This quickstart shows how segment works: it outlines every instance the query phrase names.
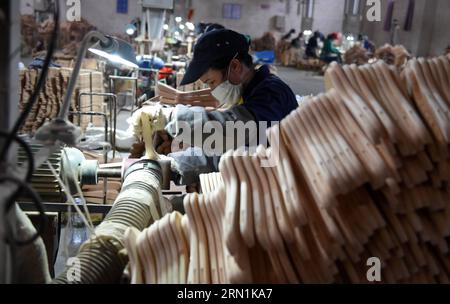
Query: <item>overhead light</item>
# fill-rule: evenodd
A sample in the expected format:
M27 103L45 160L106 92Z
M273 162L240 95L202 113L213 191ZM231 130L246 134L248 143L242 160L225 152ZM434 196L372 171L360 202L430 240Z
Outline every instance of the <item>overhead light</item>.
M182 22L182 17L177 17L176 16L175 21L178 23Z
M195 25L193 23L189 22L188 22L185 24L187 28L191 31L194 31L195 29Z
M128 24L126 28L126 33L127 35L132 36L136 33L137 29L135 25L133 24Z
M134 51L131 45L124 41L116 38L108 37L110 40L110 46L105 47L105 45L99 42L89 49L89 51L97 55L107 59L112 62L124 65L131 68L138 68L136 60L136 56Z
M168 30L169 29L169 25L168 24L164 24L163 27L164 30Z
M180 23L179 27L182 31L183 30L185 29L185 25L181 24Z
M134 68L138 68L134 51L131 45L122 40L108 36L96 31L90 31L84 38L78 51L77 59L71 74L63 102L59 110L58 116L49 122L45 123L42 127L38 129L35 135L36 140L47 145L55 144L58 140L69 145L75 145L79 142L81 135L81 130L70 122L68 120L68 116L73 95L83 60L86 54L87 49L91 52L106 58L114 62L119 63Z

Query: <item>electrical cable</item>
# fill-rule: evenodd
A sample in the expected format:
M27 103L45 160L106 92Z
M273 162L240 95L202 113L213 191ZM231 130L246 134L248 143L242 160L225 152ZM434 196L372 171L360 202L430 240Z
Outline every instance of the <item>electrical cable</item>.
M21 138L18 135L14 134L12 138L13 142L15 142L20 145L26 154L28 159L28 164L27 168L26 181L29 182L31 181L34 169L35 164L33 155L30 146ZM0 131L0 136L3 137L7 137L11 135L8 132Z
M27 183L19 179L12 177L0 176L0 183L5 182L11 182L17 185L27 193L30 197L36 208L39 213L40 221L36 234L29 239L24 241L20 240L17 240L10 236L7 236L5 241L9 244L13 244L18 247L25 246L31 244L37 240L44 231L47 222L47 218L45 213L45 209L37 192ZM8 222L7 215L11 208L15 203L16 195L12 195L8 201L5 207L3 216L6 223Z
M54 28L50 40L46 56L38 81L35 87L34 91L24 109L15 123L11 133L0 132L0 136L6 137L3 147L0 154L0 162L5 161L8 153L13 142L17 142L23 148L28 158L28 168L25 182L15 177L0 177L0 182L11 182L16 184L19 188L7 201L3 214L4 222L7 223L7 215L13 205L15 204L17 196L23 191L29 194L39 213L40 220L40 224L35 235L28 240L24 241L16 240L10 236L6 236L6 242L16 246L25 246L30 244L37 240L44 231L47 218L45 213L45 209L38 195L27 182L31 181L32 176L34 169L34 158L30 148L17 134L33 108L45 83L50 64L56 47L59 34L59 2L54 0Z
M0 161L4 161L8 152L14 137L17 134L29 115L38 99L40 92L45 84L49 68L54 52L56 48L59 34L59 2L54 0L54 27L47 52L43 67L34 91L25 107L20 115L13 128L6 140L0 154Z

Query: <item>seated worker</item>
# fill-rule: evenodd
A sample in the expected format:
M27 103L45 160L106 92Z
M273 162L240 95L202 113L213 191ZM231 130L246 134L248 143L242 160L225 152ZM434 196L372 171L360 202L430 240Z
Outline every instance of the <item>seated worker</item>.
M243 35L228 29L219 29L204 34L195 45L193 59L189 65L180 85L187 85L200 79L212 89L212 95L223 105L218 109L209 111L201 107L189 107L182 105L178 105L169 113L164 113L168 119L168 123L165 129L172 139L180 135L181 125L187 123L194 131L199 122L204 125L209 122L221 125L224 131L221 135L224 139L230 135L225 132L227 122L267 122L268 126L273 122L279 122L298 107L296 97L288 85L276 76L270 73L268 66L264 65L256 70L249 52L249 40ZM207 156L203 153L188 156L185 152L176 152L168 155L175 160L177 170L183 178L183 182L188 185L198 182L200 173L218 172L219 156ZM190 146L193 151L202 151L202 144L210 134L202 134L202 142L195 143ZM251 146L247 137L245 146ZM159 145L165 144L164 139L159 141ZM241 148L234 145L234 149ZM166 141L168 136L164 136Z
M333 33L329 35L328 36L324 42L324 46L321 54L320 59L328 64L335 61L339 63L343 63L342 62L341 52L334 46L338 43L339 37L337 33Z
M313 35L308 41L305 52L306 57L311 58L318 58L318 50L320 50L321 46L320 44L322 43L324 39L323 34L318 31L315 31Z

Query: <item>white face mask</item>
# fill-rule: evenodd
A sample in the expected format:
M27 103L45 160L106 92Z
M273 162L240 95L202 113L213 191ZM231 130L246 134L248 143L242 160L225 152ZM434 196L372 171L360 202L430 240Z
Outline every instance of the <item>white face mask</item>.
M232 84L227 78L227 80L215 88L211 93L220 103L220 107L230 107L239 103L243 92L243 84L236 85ZM228 77L230 70L231 65L228 70L227 77ZM236 58L237 54L236 55L233 59Z

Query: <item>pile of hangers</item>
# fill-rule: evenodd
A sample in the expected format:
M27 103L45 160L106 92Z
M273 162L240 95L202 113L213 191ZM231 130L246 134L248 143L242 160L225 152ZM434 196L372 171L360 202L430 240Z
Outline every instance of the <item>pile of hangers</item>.
M449 249L450 225L450 57L441 57L428 60L411 60L401 72L381 62L361 67L332 65L326 75L330 90L326 93L306 100L282 122L268 130L271 148L259 147L254 155L242 150L228 152L221 158L220 173L201 176L203 194L189 194L184 201L186 215L173 214L157 222L144 232L135 231L131 240L136 239L140 254L130 259L132 270L138 264L143 265L138 275L158 279L133 282L202 283L367 283L368 260L374 256L382 262L382 283L450 283L450 253ZM278 166L266 167L262 164L278 155ZM132 253L136 242L130 241L127 248ZM173 233L163 240L169 226ZM177 277L175 268L184 276ZM174 272L171 278L166 274Z
M161 103L171 105L177 105L179 104L192 106L209 107L216 108L219 104L217 100L211 95L211 89L206 89L194 91L185 92L175 89L170 86L166 85L162 83L158 83L157 87L160 98Z

